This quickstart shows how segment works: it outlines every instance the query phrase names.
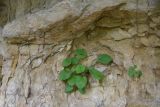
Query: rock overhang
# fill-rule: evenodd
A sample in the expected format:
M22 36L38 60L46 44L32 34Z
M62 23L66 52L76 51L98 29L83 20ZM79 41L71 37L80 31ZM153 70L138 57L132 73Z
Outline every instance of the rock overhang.
M56 29L56 32L58 32L57 29L61 29L62 28L66 25L70 25L70 27L73 27L67 32L72 32L72 33L77 30L77 31L85 27L80 27L82 23L82 25L88 27L85 25L88 25L92 23L101 16L104 11L112 10L113 9L117 7L122 7L121 10L125 10L134 11L136 10L136 4L135 0L134 1L124 0L117 0L116 2L112 0L103 0L100 2L96 1L98 0L87 1L81 2L83 1L78 1L66 0L68 1L63 1L58 3L51 8L45 10L41 10L37 12L31 14L27 14L22 17L20 17L7 24L4 26L2 36L5 38L20 37L37 34L37 33L41 32L42 34L50 31ZM148 11L145 9L149 9L152 10L154 6L153 3L149 8L146 2L145 4L145 0L144 0L140 2L139 7L138 6L139 11ZM151 1L154 2L152 1L156 2L156 0ZM77 3L76 5L74 4ZM91 19L86 19L89 18Z

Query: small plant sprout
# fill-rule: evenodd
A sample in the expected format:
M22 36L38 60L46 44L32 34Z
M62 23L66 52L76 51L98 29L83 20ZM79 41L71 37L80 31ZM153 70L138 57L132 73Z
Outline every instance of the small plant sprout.
M130 66L128 70L128 76L132 78L140 78L142 75L142 70L141 72L138 68L137 70L137 66L135 64L134 66Z

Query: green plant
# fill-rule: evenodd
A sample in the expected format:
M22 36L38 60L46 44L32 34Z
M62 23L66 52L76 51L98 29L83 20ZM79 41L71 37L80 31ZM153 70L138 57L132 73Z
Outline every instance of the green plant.
M89 71L94 78L98 80L99 80L103 79L104 75L96 69L94 67L90 67L89 70Z
M138 70L136 65L129 67L128 72L128 76L132 78L140 78L142 75L142 71Z
M106 54L100 54L98 57L97 61L103 64L108 64L112 63L113 60L112 57Z
M85 49L83 49L79 48L74 51L74 55L73 57L65 58L62 63L62 64L64 68L60 73L59 75L59 79L65 82L66 86L65 91L66 93L70 93L77 90L82 94L86 93L85 92L85 90L89 82L88 79L89 75L90 75L95 79L101 81L104 77L103 73L99 71L92 66L93 67L88 67L82 64L81 65L81 61L87 58L87 53ZM109 55L105 54L100 54L97 59L97 63L98 62L102 64L110 64L112 62L112 58Z

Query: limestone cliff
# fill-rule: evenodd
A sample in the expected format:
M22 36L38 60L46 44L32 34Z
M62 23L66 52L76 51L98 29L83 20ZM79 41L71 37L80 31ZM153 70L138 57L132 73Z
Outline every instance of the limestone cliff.
M0 107L160 107L160 17L159 0L1 0L0 3L0 60ZM90 85L87 89L86 93L82 96L78 91L68 95L64 91L65 84L58 79L59 72L62 70L62 60L66 57L70 55L72 51L79 47L87 50L89 55L87 60L83 62L88 65L95 61L97 55L101 53L106 53L112 56L113 62L110 66L106 66L98 64L94 66L104 73L105 77L101 84L90 77ZM137 65L138 67L143 73L142 77L138 79L133 79L128 76L127 72L128 68L133 65Z

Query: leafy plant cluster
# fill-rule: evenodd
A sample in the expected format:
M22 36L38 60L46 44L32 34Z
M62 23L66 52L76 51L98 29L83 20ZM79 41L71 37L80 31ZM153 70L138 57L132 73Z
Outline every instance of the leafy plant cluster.
M136 65L129 67L128 72L128 76L132 78L140 78L142 75L142 71L138 70Z
M81 61L87 58L87 53L85 49L79 48L74 51L74 56L72 57L65 58L62 63L62 64L64 68L60 73L59 75L59 79L65 82L66 85L65 90L66 93L70 93L77 90L82 94L84 94L86 88L89 83L88 78L91 75L94 79L98 80L102 80L104 77L103 73L99 71L95 68L92 66L88 67L82 64L81 65ZM113 60L112 57L106 54L99 54L97 58L97 63L100 63L106 65L111 64Z
M73 54L75 55L72 57L65 58L62 63L62 64L64 68L60 73L59 75L59 79L65 82L66 85L65 90L66 93L70 93L77 90L82 94L84 94L86 88L89 83L88 78L90 75L95 79L101 81L104 77L103 73L99 71L93 66L88 67L80 63L88 56L86 50L81 48L79 48L75 50ZM106 54L99 54L97 58L97 63L102 63L100 64L108 65L112 63L113 61L112 57ZM140 78L142 76L142 72L139 70L138 70L136 65L129 67L128 72L128 76L132 78Z

